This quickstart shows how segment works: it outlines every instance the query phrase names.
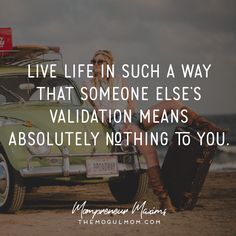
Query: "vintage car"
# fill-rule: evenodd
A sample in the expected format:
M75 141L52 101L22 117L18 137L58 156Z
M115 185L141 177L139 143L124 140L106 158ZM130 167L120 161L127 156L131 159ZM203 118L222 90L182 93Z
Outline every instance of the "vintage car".
M86 104L82 102L79 89L76 83L61 74L57 74L56 78L37 76L28 76L28 65L48 64L53 62L60 63L57 59L51 59L52 55L56 57L60 54L60 48L30 45L14 47L12 51L0 55L0 212L14 213L21 208L26 194L33 187L56 185L74 185L96 183L108 182L112 194L118 202L127 203L136 201L145 193L148 181L146 173L146 164L143 157L138 154L135 146L117 146L107 145L101 137L94 146L92 137L87 137L86 141L89 145L76 144L75 137L71 136L71 145L67 145L68 141L68 135L61 144L55 143L56 134L78 131L83 132L95 131L103 135L110 130L101 123L93 122L84 123L52 122L49 111L61 110L74 111L73 117L77 109L87 109ZM39 86L50 88L61 89L73 87L70 100L47 100L39 99ZM42 141L48 133L50 143ZM50 59L46 59L46 55L50 55Z

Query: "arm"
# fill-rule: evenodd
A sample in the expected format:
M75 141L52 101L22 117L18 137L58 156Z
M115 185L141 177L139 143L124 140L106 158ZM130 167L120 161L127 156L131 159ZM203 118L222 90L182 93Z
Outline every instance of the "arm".
M91 87L91 86L88 81L89 80L85 80L82 85L82 86L87 88L86 93L88 97L88 98L87 102L91 105L96 112L98 118L102 124L107 125L108 125L107 121L107 117L103 117L102 119L102 115L100 111L99 112L99 108L96 103L92 100L90 98L88 91L89 87Z
M131 99L130 94L130 88L129 91L129 96L127 102L127 110L131 110L132 112L133 115L136 111L136 102ZM122 87L126 87L129 88L129 87L124 79L122 79Z

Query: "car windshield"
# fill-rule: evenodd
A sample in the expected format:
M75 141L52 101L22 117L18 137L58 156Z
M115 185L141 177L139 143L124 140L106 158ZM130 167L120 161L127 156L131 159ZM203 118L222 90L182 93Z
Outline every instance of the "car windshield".
M30 78L30 79L26 76L5 76L0 78L0 104L12 103L22 101L56 101L62 104L73 105L80 105L80 100L75 88L72 83L68 80L62 77L52 78Z

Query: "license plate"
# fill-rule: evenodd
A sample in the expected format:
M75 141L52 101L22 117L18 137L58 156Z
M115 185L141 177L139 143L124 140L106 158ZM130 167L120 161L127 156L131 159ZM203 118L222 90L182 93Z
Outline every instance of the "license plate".
M118 164L117 157L115 156L107 156L105 157L90 157L86 159L87 176L88 178L93 177L106 177L117 176L119 175L118 168Z

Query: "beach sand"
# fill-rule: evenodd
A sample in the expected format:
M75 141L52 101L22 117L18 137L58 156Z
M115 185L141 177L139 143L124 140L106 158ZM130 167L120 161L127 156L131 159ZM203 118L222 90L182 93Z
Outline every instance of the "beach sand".
M0 236L23 235L21 236L48 235L67 235L71 236L76 235L117 235L214 235L236 235L236 172L215 172L208 175L196 207L191 211L183 211L173 214L145 216L143 220L148 220L149 224L81 224L79 223L80 215L78 212L72 215L71 211L74 203L79 200L81 204L87 199L86 208L95 209L100 209L107 208L111 209L118 208L128 208L129 212L124 215L99 215L94 218L98 220L116 220L121 222L133 220L140 220L140 212L132 214L131 210L134 204L117 205L112 197L106 184L72 187L46 187L37 189L36 192L28 194L24 208L18 213L13 215L7 214L0 214ZM150 188L144 197L143 201L147 201L146 207L151 208L158 205ZM86 220L91 219L91 215L83 215ZM149 223L157 222L155 225Z

